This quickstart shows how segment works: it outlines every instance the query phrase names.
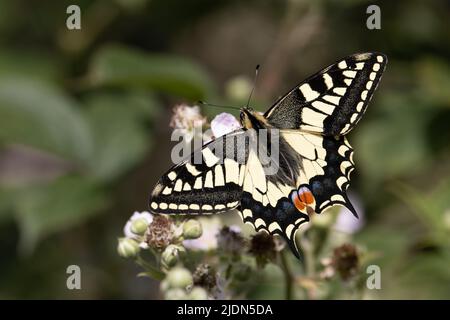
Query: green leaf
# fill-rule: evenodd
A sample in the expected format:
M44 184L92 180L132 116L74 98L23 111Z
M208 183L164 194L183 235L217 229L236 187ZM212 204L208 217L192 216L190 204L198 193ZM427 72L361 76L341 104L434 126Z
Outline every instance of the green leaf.
M117 46L110 46L104 48L98 52L94 57L90 67L89 80L92 85L109 85L127 87L138 87L157 90L189 99L202 99L213 92L212 82L203 70L197 65L185 58L173 55L147 54L139 51Z
M99 94L91 96L87 101L88 110L86 116L89 121L92 128L93 134L94 151L89 162L89 166L91 175L102 180L107 180L112 179L125 172L142 159L151 147L153 143L152 137L149 133L148 126L153 118L158 114L159 106L151 95L140 93L136 93L127 95Z
M421 94L434 102L439 106L448 107L450 106L450 92L448 89L450 86L450 67L446 61L431 57L430 57L417 61L415 70L417 75L415 75L421 90Z
M57 57L44 54L38 51L22 51L4 51L0 52L0 75L3 79L7 76L11 76L15 77L19 76L23 76L27 78L33 78L39 80L48 80L50 81L59 78L63 69Z
M89 127L79 110L77 104L56 88L47 83L32 79L17 77L0 77L0 141L7 143L25 144L49 151L76 160L84 160L88 158L92 151L91 137Z
M7 188L4 188L0 187L0 224L11 217L11 208L13 207L15 199L15 195L14 191Z
M392 188L397 196L401 199L411 208L411 212L414 213L419 220L426 228L428 232L428 237L433 240L436 244L441 245L450 244L450 227L445 220L446 219L445 215L448 210L450 210L450 183L447 178L440 182L434 182L433 188L425 192L423 189L416 189L407 185L398 183Z
M365 178L372 181L365 186L378 187L380 182L389 179L396 178L416 172L426 167L430 159L428 146L425 133L426 127L430 120L432 114L428 108L423 106L414 96L406 96L395 93L388 93L383 96L379 104L371 106L372 117L358 127L356 133L350 137L350 143L354 142L355 153L354 157L357 164L357 168L364 172Z
M17 200L15 204L14 209L17 215L21 234L21 239L20 248L23 253L28 253L36 246L37 241L50 234L58 232L80 223L95 213L104 208L107 203L107 198L102 189L94 182L90 179L80 176L69 176L57 180L46 185L39 185L26 188L17 191Z

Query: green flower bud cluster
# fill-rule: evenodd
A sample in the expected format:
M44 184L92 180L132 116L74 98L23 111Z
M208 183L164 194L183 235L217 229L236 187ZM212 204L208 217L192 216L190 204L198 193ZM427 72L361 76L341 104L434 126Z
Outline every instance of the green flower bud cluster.
M193 285L193 277L191 273L188 269L181 267L175 267L168 272L165 280L161 281L161 290L164 294L164 298L168 300L204 300L208 298L207 291L201 287Z

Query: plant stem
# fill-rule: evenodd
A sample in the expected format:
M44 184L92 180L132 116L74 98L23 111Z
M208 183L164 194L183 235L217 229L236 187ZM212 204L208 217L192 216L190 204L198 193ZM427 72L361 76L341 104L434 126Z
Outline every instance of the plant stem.
M292 272L291 272L289 264L287 260L286 254L284 250L280 251L281 267L283 271L285 279L285 299L288 300L292 300L293 296L293 284L294 278Z
M314 248L312 244L306 236L302 238L301 238L300 242L304 253L305 265L305 274L307 278L312 279L314 278L315 274L315 265ZM306 296L308 300L314 299L314 293L312 289L310 288L305 288L304 287Z
M315 276L315 268L314 253L313 251L314 249L311 243L307 238L308 237L305 237L301 239L301 243L304 254L305 264L305 270L306 276L311 277Z

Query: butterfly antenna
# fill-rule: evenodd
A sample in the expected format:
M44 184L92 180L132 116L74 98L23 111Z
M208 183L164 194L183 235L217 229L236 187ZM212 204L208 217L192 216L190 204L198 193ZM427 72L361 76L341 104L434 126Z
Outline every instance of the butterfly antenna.
M250 102L255 88L256 86L257 79L260 66L259 64L258 64L255 69L255 75L254 77L253 86L249 96L248 99L246 106L247 107L249 107Z
M240 110L240 108L235 106L222 105L218 105L209 103L199 100L198 103L203 105L208 106L222 108L227 108L231 109Z

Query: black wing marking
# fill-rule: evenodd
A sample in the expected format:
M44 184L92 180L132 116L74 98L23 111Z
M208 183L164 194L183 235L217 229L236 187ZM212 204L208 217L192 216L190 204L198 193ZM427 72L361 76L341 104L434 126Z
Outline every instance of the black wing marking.
M301 259L301 254L297 246L295 239L296 232L300 225L310 220L309 216L302 212L298 211L289 199L288 194L284 194L282 189L287 189L292 190L296 188L289 186L278 186L274 184L270 184L270 190L263 197L273 199L273 202L266 203L255 199L253 194L249 192L243 192L241 204L238 208L244 223L249 223L254 227L256 231L264 230L272 234L277 234L281 236L285 239L291 250L297 258Z
M300 129L304 131L313 132L329 136L344 135L353 129L364 113L371 98L379 82L387 62L387 57L380 53L362 53L349 56L324 69L293 88L289 93L279 99L265 114L270 124L281 129Z
M216 139L191 154L189 158L173 167L165 174L161 178L152 192L150 200L150 210L155 213L172 214L210 214L228 211L235 208L239 205L242 195L242 185L246 169L247 149L245 145L248 141L239 138L243 133L242 129Z

